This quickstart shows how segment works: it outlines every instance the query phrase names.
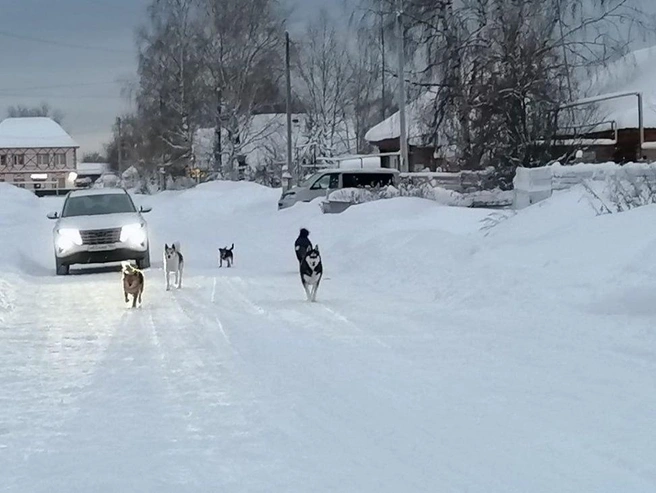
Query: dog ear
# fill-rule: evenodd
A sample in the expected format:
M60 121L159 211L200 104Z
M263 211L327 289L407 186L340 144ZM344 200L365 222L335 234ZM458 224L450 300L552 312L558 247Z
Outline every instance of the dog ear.
M168 250L168 245L169 244L165 243L165 248L164 246L165 250Z
M314 247L314 249L318 254L319 252L319 247L317 243Z

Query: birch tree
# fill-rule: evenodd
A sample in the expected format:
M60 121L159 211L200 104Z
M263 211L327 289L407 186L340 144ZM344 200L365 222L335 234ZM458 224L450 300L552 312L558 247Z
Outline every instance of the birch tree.
M202 55L207 98L204 109L205 116L217 127L217 151L215 159L224 176L236 179L238 162L242 148L248 144L253 116L274 100L279 99L278 84L284 66L282 56L284 25L281 8L276 0L199 0L202 13L207 20L203 26L200 49ZM257 128L256 133L263 131Z

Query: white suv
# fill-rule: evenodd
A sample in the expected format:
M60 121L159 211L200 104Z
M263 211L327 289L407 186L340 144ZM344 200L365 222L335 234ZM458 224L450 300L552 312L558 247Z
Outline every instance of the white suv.
M53 233L57 275L67 275L71 264L92 264L135 260L138 267L142 269L150 267L150 260L147 224L141 214L150 212L151 208L141 207L138 211L126 189L97 189L79 190L70 192L65 199L61 214L56 212L48 214L48 218L57 220Z

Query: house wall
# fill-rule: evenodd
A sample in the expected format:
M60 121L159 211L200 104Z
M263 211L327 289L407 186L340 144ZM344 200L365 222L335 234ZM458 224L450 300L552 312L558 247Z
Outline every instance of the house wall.
M427 167L429 171L436 171L437 168L446 164L443 159L434 157L434 149L431 147L419 147L410 145L408 149L409 167L410 171L424 171ZM399 152L400 148L400 143L398 138L375 142L371 142L372 145L376 146L381 153L394 152ZM397 160L393 157L383 158L383 167L393 167Z
M625 163L634 162L644 158L650 161L656 160L656 149L648 149L640 151L640 137L638 128L628 128L618 130L617 145L561 146L554 147L552 154L553 159L557 159L566 154L570 154L580 147L584 152L584 160L590 162L608 162ZM614 139L614 133L611 131L604 131L587 134L579 137L586 139ZM656 128L644 128L644 138L645 142L656 142Z
M71 188L73 184L68 179L70 173L76 171L77 153L77 148L51 148L45 149L33 148L25 149L0 149L0 181L10 183L20 187L32 190L37 189L52 189ZM43 177L36 177L32 175L43 175Z

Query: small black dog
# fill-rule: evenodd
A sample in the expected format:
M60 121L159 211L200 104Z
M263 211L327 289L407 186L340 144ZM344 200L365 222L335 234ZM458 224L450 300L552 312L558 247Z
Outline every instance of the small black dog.
M219 248L219 267L223 267L223 261L226 261L228 268L232 266L234 262L233 252L234 246L234 242L230 248Z
M303 287L306 293L308 301L315 302L317 293L323 272L323 268L318 246L317 244L314 248L310 249L300 263L300 275Z
M295 242L295 251L299 264L300 264L307 254L313 247L312 243L309 239L309 232L306 228L301 228L299 235Z

